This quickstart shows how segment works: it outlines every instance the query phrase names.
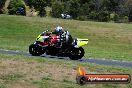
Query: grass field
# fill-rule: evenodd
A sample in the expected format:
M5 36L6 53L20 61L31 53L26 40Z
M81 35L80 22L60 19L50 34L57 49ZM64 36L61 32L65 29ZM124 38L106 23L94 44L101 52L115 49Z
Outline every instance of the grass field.
M67 20L52 18L46 18L32 17L12 16L4 15L0 15L0 48L5 49L14 50L19 51L28 52L28 46L35 41L35 39L39 34L45 30L52 30L58 25L60 25L70 32L73 37L86 38L90 39L89 40L89 44L88 45L84 47L86 52L85 55L86 58L95 58L99 59L103 58L110 59L123 60L128 61L132 61L132 24L114 23L93 22L89 21L81 21L71 20Z
M84 67L88 74L89 73L112 73L119 73L128 74L132 75L132 69L130 68L126 68L111 66L98 65L89 63L90 64L84 63L82 63L74 61L68 61L56 59L50 59L42 57L18 56L0 54L0 88L131 88L132 86L132 82L129 84L89 84L82 86L78 85L75 80L77 72L77 67L81 65L82 66Z

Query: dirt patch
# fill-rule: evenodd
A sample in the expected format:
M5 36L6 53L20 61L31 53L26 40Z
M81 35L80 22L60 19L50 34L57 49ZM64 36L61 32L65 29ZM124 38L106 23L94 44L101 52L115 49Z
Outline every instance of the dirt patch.
M35 88L33 87L32 87L30 83L28 85L27 82L31 82L32 84L32 81L41 80L45 80L60 81L58 82L66 80L74 82L75 81L76 71L74 68L69 68L65 65L58 64L52 63L53 64L49 63L45 63L47 62L41 63L37 62L32 60L33 61L28 61L21 59L23 60L19 59L19 60L14 59L16 60L10 59L0 59L0 75L7 75L12 73L16 74L20 74L24 76L23 77L19 79L21 80L17 80L14 82L20 82L18 83L11 83L10 88ZM25 85L26 87L22 86ZM1 82L2 84L2 79Z
M30 84L32 83L22 82L15 82L11 84L10 83L9 88L37 88L37 86L35 85Z

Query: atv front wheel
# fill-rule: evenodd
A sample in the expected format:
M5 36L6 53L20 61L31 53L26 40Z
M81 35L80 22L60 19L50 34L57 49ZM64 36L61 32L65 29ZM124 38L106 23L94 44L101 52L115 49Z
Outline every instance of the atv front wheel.
M39 56L43 54L43 52L42 47L36 44L31 44L29 47L29 53L34 56Z

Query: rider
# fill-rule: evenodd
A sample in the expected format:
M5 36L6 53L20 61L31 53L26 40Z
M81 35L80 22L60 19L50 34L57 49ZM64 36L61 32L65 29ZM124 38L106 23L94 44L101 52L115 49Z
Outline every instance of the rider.
M58 35L56 36L60 36L60 42L62 47L62 44L68 44L72 43L72 39L73 40L69 32L68 31L64 31L63 27L59 26L57 26L52 33Z

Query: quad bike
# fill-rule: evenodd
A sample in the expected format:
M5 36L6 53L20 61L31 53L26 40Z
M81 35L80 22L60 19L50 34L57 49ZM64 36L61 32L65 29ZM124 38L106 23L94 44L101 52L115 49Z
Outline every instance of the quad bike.
M85 53L83 48L81 47L83 46L87 44L88 44L88 39L83 39L75 38L77 39L72 39L68 36L64 35L66 36L62 35L64 36L59 36L54 34L48 33L50 32L45 31L36 38L36 42L30 45L29 48L29 53L34 56L39 56L43 54L57 56L65 57L69 57L70 59L75 60L81 59L84 55L84 53Z

